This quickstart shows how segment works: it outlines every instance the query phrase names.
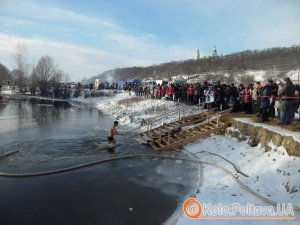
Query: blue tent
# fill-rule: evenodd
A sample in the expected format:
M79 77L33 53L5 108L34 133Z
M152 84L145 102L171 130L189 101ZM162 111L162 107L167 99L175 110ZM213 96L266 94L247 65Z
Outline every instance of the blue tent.
M120 81L117 83L118 87L119 90L123 90L126 82L124 81Z
M139 84L142 82L140 80L136 79L129 79L131 80L127 80L126 83L135 84Z

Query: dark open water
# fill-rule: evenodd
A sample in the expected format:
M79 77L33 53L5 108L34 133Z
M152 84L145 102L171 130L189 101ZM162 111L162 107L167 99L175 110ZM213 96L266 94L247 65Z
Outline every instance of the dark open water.
M24 178L8 178L0 177L0 225L35 224L47 225L54 224L74 224L82 225L105 224L126 224L130 225L139 224L160 224L167 220L178 206L178 202L188 193L197 189L194 179L198 173L198 166L179 161L140 159L133 159L129 160L114 161L66 173L40 177ZM19 152L4 159L0 160L0 171L20 173L45 171L79 164L126 154L151 153L151 149L123 136L115 137L120 144L112 155L105 149L100 149L94 144L107 139L107 130L111 125L114 119L104 115L96 109L80 107L71 107L67 104L56 104L34 101L13 101L1 100L0 105L0 155L10 151L19 150ZM120 130L126 130L126 127L119 127Z

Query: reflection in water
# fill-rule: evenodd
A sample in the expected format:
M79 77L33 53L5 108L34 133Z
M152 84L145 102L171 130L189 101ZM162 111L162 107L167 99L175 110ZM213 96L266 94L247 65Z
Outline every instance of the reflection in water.
M58 120L60 120L67 115L69 111L69 107L66 107L62 108L57 106L47 105L37 105L33 103L32 104L32 116L39 125L46 125L49 123L54 122Z
M56 121L60 121L68 116L70 109L69 103L65 102L51 103L42 101L34 100L35 99L28 101L11 101L7 102L3 101L0 105L0 119L5 126L0 126L0 133L14 130L29 127L36 125L41 126L45 126L50 123L52 123Z
M114 119L106 116L99 111L93 108L75 107L70 107L70 105L63 102L58 102L54 104L50 102L32 100L30 101L13 101L7 102L0 113L1 126L4 122L6 125L0 127L0 133L3 138L0 142L0 153L5 152L19 150L20 152L14 156L14 161L8 161L5 165L0 163L0 169L29 170L34 170L49 166L54 167L62 167L66 165L71 165L80 162L94 159L96 153L96 157L106 157L108 154L106 149L100 149L98 143L102 141L107 141L107 131ZM117 141L122 144L116 148L116 154L123 153L127 153L133 150L136 143L122 136L118 136ZM23 165L17 169L16 164Z
M91 167L74 172L43 177L22 179L0 178L0 225L29 224L41 224L45 225L56 224L119 224L161 224L170 216L177 206L176 199L183 197L192 189L196 189L194 177L197 177L195 166L188 163L177 164L171 161L149 160L136 159L112 162ZM123 136L117 136L116 140L120 145L115 149L115 153L111 154L105 149L99 149L96 144L107 139L107 131L110 127L114 119L103 115L100 111L92 108L73 107L63 104L54 104L48 102L26 101L10 101L0 104L0 155L6 152L19 150L19 153L0 161L0 171L21 173L43 171L71 166L125 154L150 153L147 147L139 145L133 140ZM133 212L129 211L129 207L135 208ZM121 125L120 130L126 130Z

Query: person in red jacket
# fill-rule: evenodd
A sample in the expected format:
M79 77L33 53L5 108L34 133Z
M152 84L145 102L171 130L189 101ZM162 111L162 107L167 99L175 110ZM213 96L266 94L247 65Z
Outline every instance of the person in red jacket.
M241 95L242 99L243 108L247 114L251 114L252 112L252 91L250 86L247 87L240 92L240 97Z
M194 90L193 84L192 86L191 84L187 90L188 104L193 104L194 94L195 91Z
M169 97L169 86L166 86L166 98L168 101Z
M172 85L171 84L168 90L169 94L168 92L169 98L172 102L173 101L174 89Z

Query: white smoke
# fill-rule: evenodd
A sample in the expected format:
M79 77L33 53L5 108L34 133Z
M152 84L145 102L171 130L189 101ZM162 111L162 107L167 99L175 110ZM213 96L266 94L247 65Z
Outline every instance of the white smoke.
M113 70L111 71L105 72L105 74L103 80L104 81L105 81L111 84L112 83L117 82L116 72Z

